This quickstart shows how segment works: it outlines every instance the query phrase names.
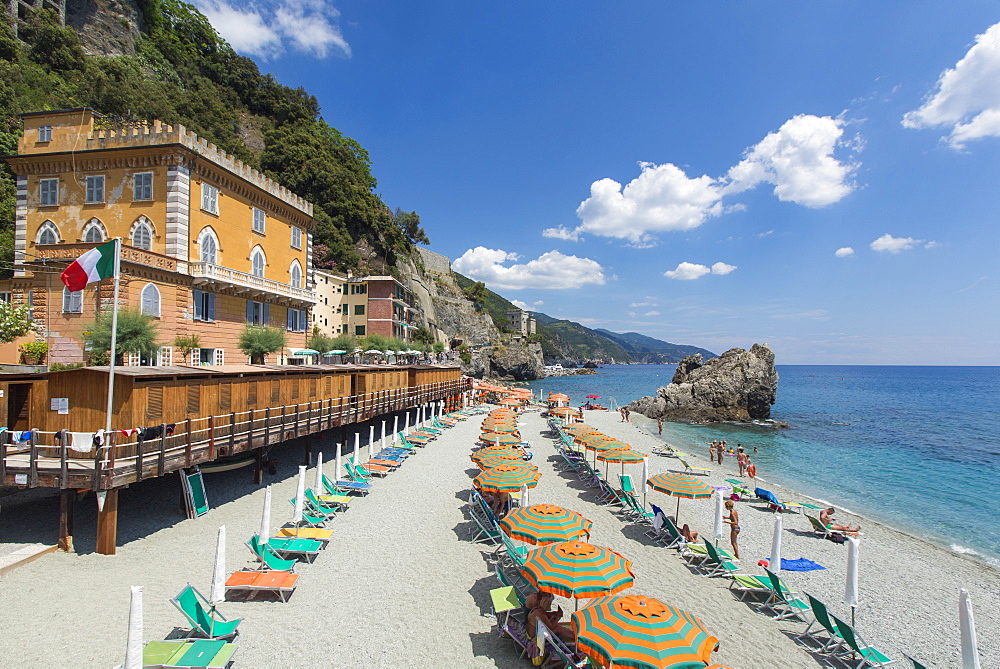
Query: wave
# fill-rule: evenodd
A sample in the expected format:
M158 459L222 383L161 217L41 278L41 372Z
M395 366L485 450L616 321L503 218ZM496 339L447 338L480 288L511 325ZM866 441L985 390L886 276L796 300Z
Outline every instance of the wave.
M984 562L992 567L1000 569L1000 559L984 554L974 549L957 544L952 543L949 547L951 551L958 554L971 556L980 561Z

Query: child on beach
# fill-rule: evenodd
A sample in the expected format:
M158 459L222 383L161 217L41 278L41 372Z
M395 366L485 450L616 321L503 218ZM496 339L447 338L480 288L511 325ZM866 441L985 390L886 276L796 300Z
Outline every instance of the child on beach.
M730 512L724 519L724 523L729 524L731 528L730 539L733 550L734 557L738 560L740 559L738 544L738 536L741 530L738 513L732 500L727 500L724 507Z

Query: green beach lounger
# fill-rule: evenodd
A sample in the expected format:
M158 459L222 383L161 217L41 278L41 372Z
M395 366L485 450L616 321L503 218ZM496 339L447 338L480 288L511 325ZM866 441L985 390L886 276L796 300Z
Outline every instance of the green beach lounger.
M709 577L721 575L728 576L740 570L740 567L733 562L728 558L724 557L714 545L706 539L704 539L705 547L708 553L708 558L701 565L702 569L707 569L703 575Z
M835 616L831 617L848 648L846 653L836 657L857 669L868 666L877 667L884 667L896 661L864 641L852 627ZM857 660L857 664L852 663Z
M294 571L294 567L297 563L297 560L291 559L285 559L281 557L267 546L260 543L258 535L254 534L246 544L258 559L261 564L263 569L281 571Z
M222 669L230 663L238 648L236 644L223 641L203 640L187 640L183 641L150 641L143 649L143 668L182 669L195 668Z
M819 652L834 652L843 647L844 641L834 622L831 620L825 604L807 593L804 593L809 603L813 619L802 634L795 637L795 641L804 645L806 639L817 642ZM826 635L825 640L818 635L825 631ZM818 627L813 631L814 626Z
M227 620L217 609L210 613L212 606L189 582L184 589L170 601L185 617L192 626L187 636L200 635L212 640L230 638L235 638L238 634L238 627L243 619Z
M782 582L777 574L764 567L765 572L770 580L772 595L758 610L770 610L774 612L773 620L781 620L797 618L805 622L805 615L812 610L810 604L802 599Z

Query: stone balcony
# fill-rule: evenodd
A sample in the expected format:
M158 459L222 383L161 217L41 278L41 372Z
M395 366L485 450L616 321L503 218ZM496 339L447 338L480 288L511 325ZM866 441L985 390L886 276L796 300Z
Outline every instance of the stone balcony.
M293 286L225 267L203 262L191 262L188 268L196 286L211 286L216 289L228 289L227 291L252 299L256 298L283 301L293 305L297 304L307 308L318 302L317 296L310 290Z

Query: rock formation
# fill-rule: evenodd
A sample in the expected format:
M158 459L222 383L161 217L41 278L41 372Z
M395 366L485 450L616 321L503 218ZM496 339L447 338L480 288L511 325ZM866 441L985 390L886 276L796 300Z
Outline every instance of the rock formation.
M478 378L488 378L503 381L529 381L545 377L540 344L523 344L519 342L513 342L503 346L487 347L473 352L471 362L462 366L463 374Z
M734 348L704 363L701 354L689 356L680 362L671 383L658 389L655 397L642 397L626 407L651 418L663 418L670 421L697 422L742 421L769 419L771 406L775 401L779 377L774 364L774 352L765 344L754 344L750 351Z

